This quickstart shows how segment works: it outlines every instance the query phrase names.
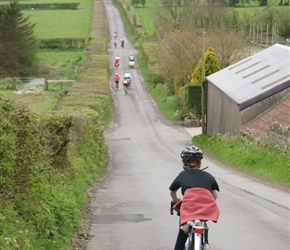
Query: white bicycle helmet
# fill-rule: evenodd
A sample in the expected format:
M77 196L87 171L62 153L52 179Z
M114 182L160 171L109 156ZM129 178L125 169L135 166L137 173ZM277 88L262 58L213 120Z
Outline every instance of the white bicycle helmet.
M193 167L194 166L199 166L201 161L203 158L203 152L198 147L194 146L189 146L182 150L182 151L180 155L183 163L187 166ZM195 164L190 164L193 163Z

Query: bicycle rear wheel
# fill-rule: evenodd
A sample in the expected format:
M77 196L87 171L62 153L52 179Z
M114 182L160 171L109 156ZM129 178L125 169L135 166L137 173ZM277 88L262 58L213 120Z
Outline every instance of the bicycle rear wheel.
M187 244L185 246L184 250L194 250L194 232L192 228L191 231L189 235L188 234Z

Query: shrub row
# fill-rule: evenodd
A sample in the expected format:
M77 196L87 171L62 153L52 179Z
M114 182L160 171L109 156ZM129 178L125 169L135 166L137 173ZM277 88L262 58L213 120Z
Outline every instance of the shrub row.
M53 38L51 39L40 39L39 42L39 48L42 49L82 49L85 47L86 41L84 38Z
M0 210L0 241L1 249L68 249L73 231L77 229L81 215L81 208L86 198L84 190L92 183L106 164L107 157L103 134L103 124L105 119L103 113L105 106L110 107L107 99L103 99L102 105L94 107L95 114L99 114L99 120L76 112L72 115L66 112L59 112L53 115L43 117L31 112L25 105L0 97L0 153L1 157L0 166L0 184L1 188L0 197L1 201ZM78 108L82 109L81 103Z
M200 84L196 84L190 83L191 84L187 84L185 90L185 99L184 97L186 107L190 110L199 118L201 118L201 108L202 110L201 103L201 86Z
M79 7L80 3L44 3L42 4L20 4L21 9L25 9L34 10L32 9L39 10L78 10L78 5Z

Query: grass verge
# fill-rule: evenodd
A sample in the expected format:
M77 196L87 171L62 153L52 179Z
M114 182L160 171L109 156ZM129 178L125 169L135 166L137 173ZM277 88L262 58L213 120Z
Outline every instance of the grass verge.
M263 180L269 183L270 182L288 189L290 189L290 176L289 172L290 168L290 154L289 149L287 152L281 153L276 152L275 148L271 146L263 147L256 141L250 140L241 136L235 136L225 135L219 136L201 135L193 137L192 142L206 152L223 162L241 171Z

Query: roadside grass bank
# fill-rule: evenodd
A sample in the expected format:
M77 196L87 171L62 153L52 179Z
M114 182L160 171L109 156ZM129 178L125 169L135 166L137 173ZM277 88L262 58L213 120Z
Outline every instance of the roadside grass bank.
M85 57L80 71L73 77L76 81L71 86L63 84L69 91L56 104L50 103L47 108L41 107L37 113L32 112L27 106L20 102L13 103L12 98L6 99L0 95L0 112L1 116L0 125L1 136L0 145L0 153L3 157L0 163L1 178L0 207L0 245L1 250L19 249L23 250L38 249L56 250L75 249L81 249L76 240L85 236L81 234L82 228L82 220L88 200L89 190L101 174L107 163L108 154L103 135L104 129L113 117L113 111L109 81L108 58L107 54L108 28L106 13L102 0L95 0L92 9L94 13L91 25L90 34L91 38L84 53ZM39 102L34 102L31 106L37 106L51 98L39 95ZM59 84L51 84L48 92L58 92ZM57 68L57 59L50 58L53 53L49 52L47 56ZM44 116L44 109L51 109L52 113ZM54 56L58 59L57 52ZM60 76L55 74L56 78Z
M193 137L192 143L198 146L207 153L212 155L221 162L226 164L240 171L256 177L261 180L266 181L289 191L290 185L290 149L283 153L278 153L271 145L266 146L239 136L221 136L201 135ZM129 34L130 39L135 43L135 47L139 50L137 57L137 61L144 78L145 84L153 97L164 116L174 122L180 122L183 115L187 112L186 109L182 109L182 105L178 98L174 96L172 90L167 84L162 81L162 77L159 77L158 72L155 66L157 62L151 49L156 42L152 36L144 35L136 42L134 39L135 33L133 22L128 19L128 15L122 13L122 17L127 19L125 22L126 30ZM122 9L125 10L128 3L124 0ZM151 8L142 8L142 12L149 10ZM137 33L140 33L140 28L138 27ZM152 17L150 21L155 20Z
M156 83L152 82L152 78L150 75L151 72L148 69L148 64L147 57L146 53L142 51L138 53L137 57L138 65L142 73L144 79L144 83L157 104L164 117L172 121L176 122L180 121L180 113L177 111L181 109L179 97L173 96L169 86L165 84L161 84L157 82Z
M251 175L268 183L274 184L290 191L290 154L289 150L285 152L278 153L276 148L272 145L262 146L259 142L251 140L245 137L239 136L224 135L218 136L200 135L192 137L192 143L198 146L203 150L221 161L234 168Z

